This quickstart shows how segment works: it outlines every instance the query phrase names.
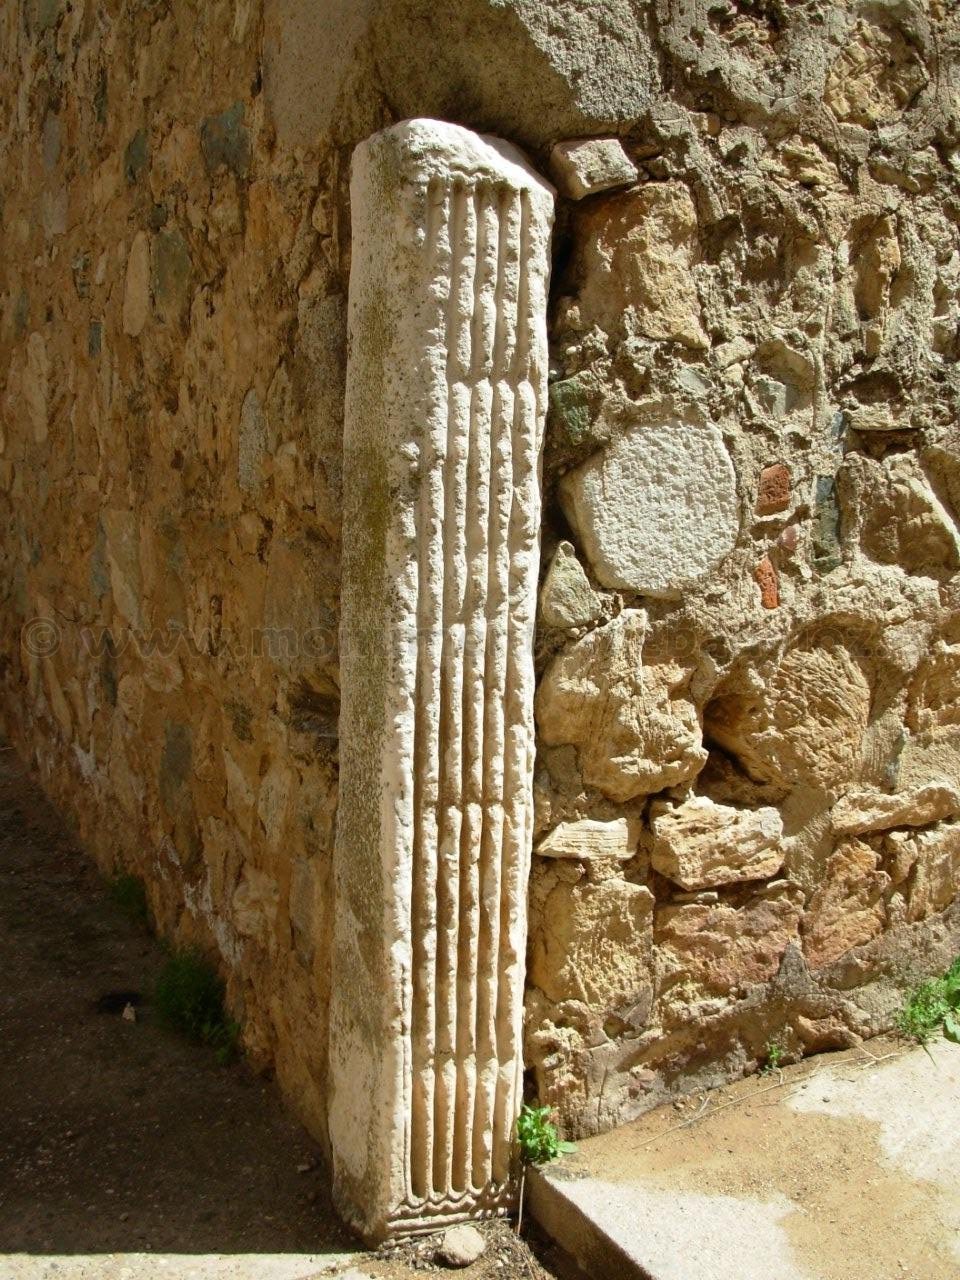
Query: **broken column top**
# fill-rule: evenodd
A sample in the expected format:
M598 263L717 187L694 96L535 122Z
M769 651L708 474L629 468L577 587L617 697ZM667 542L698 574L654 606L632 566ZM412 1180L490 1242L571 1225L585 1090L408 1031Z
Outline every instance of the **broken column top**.
M400 122L368 138L355 149L353 162L355 169L379 156L381 163L395 163L397 182L407 185L443 178L461 178L469 185L490 182L529 192L543 202L544 209L552 215L555 190L530 165L520 150L499 138L478 134L452 123L426 118L417 118Z

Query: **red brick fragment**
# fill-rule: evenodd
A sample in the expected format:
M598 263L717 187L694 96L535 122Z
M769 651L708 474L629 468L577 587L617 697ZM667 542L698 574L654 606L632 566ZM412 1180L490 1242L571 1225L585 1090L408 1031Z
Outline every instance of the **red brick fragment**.
M755 569L754 576L760 588L761 602L764 608L771 609L779 606L779 582L777 572L768 556L764 556Z
M761 472L759 481L756 510L759 515L771 514L785 510L790 505L790 474L786 464L777 463L766 467Z

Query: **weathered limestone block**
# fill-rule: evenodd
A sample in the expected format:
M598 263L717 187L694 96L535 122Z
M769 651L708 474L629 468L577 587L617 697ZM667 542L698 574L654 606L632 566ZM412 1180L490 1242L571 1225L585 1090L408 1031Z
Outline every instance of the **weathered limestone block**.
M654 938L663 979L678 990L676 998L687 1004L691 996L727 992L740 986L766 981L775 975L788 944L797 939L802 911L801 898L793 887L785 886L754 897L740 907L723 901L668 904L657 909Z
M121 809L128 820L134 820L142 810L145 786L142 776L138 770L132 769L125 750L120 718L114 721L109 748L109 758L108 771L110 783L118 800Z
M795 137L778 148L776 158L760 162L760 171L792 180L805 187L839 187L839 175L836 165L827 158L817 145Z
M550 627L565 629L586 625L598 618L601 611L600 599L591 587L572 544L565 541L560 541L545 578L540 597L540 615L544 624Z
M960 814L960 789L946 779L940 779L902 793L886 794L869 791L849 792L839 800L831 812L832 830L839 835L856 835L889 830L893 828L925 826Z
M289 813L291 798L295 790L293 769L286 762L279 760L272 763L261 781L257 801L257 815L268 847L277 848L281 843Z
M188 312L193 271L192 263L187 242L177 228L163 230L157 237L154 248L152 264L151 284L154 306L160 318L167 323L182 324Z
M583 323L588 327L595 324L605 334L613 336L640 336L702 350L710 345L701 320L701 305L692 268L699 258L697 212L687 187L681 182L650 183L599 202L579 215L578 242L582 247L574 270L583 283L577 296Z
M715 803L707 797L696 796L676 806L656 801L651 809L651 824L654 840L651 850L651 862L655 869L688 891L731 883L773 877L782 866L783 854L780 847L783 825L779 812L773 807L745 810Z
M879 857L876 850L852 837L840 844L828 860L821 884L812 897L803 921L804 951L810 968L819 968L839 958L854 947L864 944L882 931L887 916L883 896L890 883L890 876L879 868Z
M551 172L562 194L577 200L603 191L633 184L637 181L638 173L636 166L627 155L619 138L601 138L557 143L552 149L550 159Z
M900 565L909 572L939 575L960 566L960 538L949 513L932 491L916 459L911 455L895 454L878 464L869 459L854 457L848 460L845 469L855 484L859 510L861 542L866 553L879 563Z
M928 80L928 75L915 47L891 21L873 21L865 17L854 24L843 49L830 68L825 88L824 100L838 118L868 127L897 119Z
M754 780L776 783L808 783L833 792L844 790L860 771L863 738L870 714L871 684L861 664L852 653L829 635L788 651L771 677L752 693L716 697L704 714L712 740L736 757Z
M941 642L935 645L919 667L910 687L906 719L908 727L915 733L940 737L955 733L960 723L960 646L948 645Z
M109 508L103 511L101 519L106 535L106 555L112 592L116 608L121 618L130 626L137 627L141 626L141 570L139 554L139 529L135 514L129 510Z
M241 411L238 438L238 483L241 489L248 493L256 493L261 483L261 465L266 454L267 440L267 425L261 402L255 388L250 388L244 399Z
M650 988L652 931L654 897L648 888L615 878L594 882L584 879L575 884L560 880L547 896L532 934L529 980L552 1001L577 1000L599 1010L634 1006Z
M246 867L233 896L234 925L239 933L256 940L262 946L268 945L270 934L276 922L279 900L279 886L271 875L252 867Z
M847 411L846 420L851 430L862 433L912 430L914 425L910 417L896 416L890 405L882 403L857 406ZM877 310L882 309L877 302Z
M944 501L944 505L954 514L960 513L960 423L939 438L919 447L917 455L924 472L929 478ZM958 276L957 288L951 302L951 310L956 312L955 331L960 333L960 252L958 252L956 265Z
M307 859L296 859L292 868L290 888L289 911L295 951L302 965L308 966L312 963L314 955L314 940L317 936L317 921L322 903L318 902L318 879L314 866Z
M140 230L134 238L127 262L124 289L122 319L124 332L133 337L139 336L143 329L149 316L151 267L150 260L150 241L146 232Z
M323 548L308 538L291 544L281 538L274 538L266 555L266 574L263 586L263 649L278 666L292 673L307 673L315 667L317 658L332 641L333 616L326 602L336 589L331 582L331 566L323 554Z
M26 360L22 378L22 395L28 417L33 429L33 438L36 443L42 443L47 439L51 372L49 355L43 335L37 331L29 336L26 346Z
M894 831L884 838L883 851L889 860L887 868L894 883L901 884L906 903L906 917L909 922L916 922L945 909L960 894L960 823L942 823L925 830L916 832Z
M593 631L552 661L537 690L537 720L544 745L575 744L584 781L619 802L669 787L694 777L707 759L696 708L686 694L693 668L663 653L645 653L647 616L643 610L626 610L609 623Z
M565 1001L558 1005L551 1001L536 987L528 986L526 1009L526 1026L525 1061L536 1079L538 1097L555 1108L564 1134L573 1136L588 1097L596 1092L598 1082L589 1067L589 1058L584 1045L590 1037L590 1015L580 1003Z
M866 320L876 321L881 333L889 313L891 283L903 264L895 219L887 216L877 219L857 246L853 258L853 291L858 314ZM858 406L849 413L850 424L857 431L888 430L893 427L891 406L881 403Z
M613 858L626 861L635 856L641 829L641 822L624 817L608 821L586 819L560 823L538 842L535 851L540 857L582 860Z
M66 698L53 663L48 659L43 662L43 679L51 712L60 729L63 740L69 742L72 736L73 726L73 718L71 714L70 706Z
M532 829L533 699L532 645L537 593L540 502L538 468L546 401L546 290L553 193L510 145L435 121L413 119L376 134L355 151L351 190L353 226L345 444L341 652L340 791L335 860L335 926L330 1052L330 1130L337 1202L345 1216L370 1239L442 1218L505 1209L512 1199L511 1160L519 1093L527 886Z
M627 589L655 597L672 597L716 567L734 546L739 528L735 474L720 432L715 426L674 421L631 429L563 479L559 491L564 510L581 541L595 575L604 586Z

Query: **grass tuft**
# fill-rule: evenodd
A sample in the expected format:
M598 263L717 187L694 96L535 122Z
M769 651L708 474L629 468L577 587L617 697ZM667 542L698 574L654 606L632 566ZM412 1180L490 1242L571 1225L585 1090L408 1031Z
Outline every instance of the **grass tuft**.
M943 976L923 982L909 994L896 1019L896 1028L901 1035L922 1045L929 1043L941 1030L948 1039L960 1044L960 955Z
M156 982L153 999L161 1018L170 1026L196 1042L213 1047L219 1062L226 1063L237 1055L240 1028L238 1023L229 1016L224 1007L224 984L217 973L198 951L191 949L171 953Z
M128 919L145 927L149 926L149 910L144 883L139 877L129 873L117 873L109 883L109 897Z

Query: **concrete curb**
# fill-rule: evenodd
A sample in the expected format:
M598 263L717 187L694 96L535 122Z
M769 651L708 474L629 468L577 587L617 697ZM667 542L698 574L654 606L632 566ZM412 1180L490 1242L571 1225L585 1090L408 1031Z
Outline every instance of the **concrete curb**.
M569 1186L580 1179L577 1174L564 1171L562 1167L542 1168L530 1166L526 1175L526 1197L529 1210L540 1226L572 1257L583 1272L593 1280L657 1280L610 1237L596 1220L585 1213L581 1206L569 1195Z

